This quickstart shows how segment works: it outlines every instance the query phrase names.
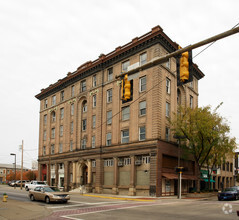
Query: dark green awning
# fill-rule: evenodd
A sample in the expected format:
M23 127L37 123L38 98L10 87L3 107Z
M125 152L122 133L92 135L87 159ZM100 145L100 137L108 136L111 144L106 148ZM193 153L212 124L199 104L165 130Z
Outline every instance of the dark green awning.
M208 182L208 178L203 178L202 180L206 182ZM216 182L212 179L210 179L210 182Z

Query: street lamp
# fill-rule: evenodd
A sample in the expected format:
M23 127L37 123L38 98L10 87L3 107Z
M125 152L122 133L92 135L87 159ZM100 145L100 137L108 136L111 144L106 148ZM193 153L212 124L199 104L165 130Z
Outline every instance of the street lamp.
M16 187L16 154L14 153L10 153L10 155L15 156L15 179L14 190Z

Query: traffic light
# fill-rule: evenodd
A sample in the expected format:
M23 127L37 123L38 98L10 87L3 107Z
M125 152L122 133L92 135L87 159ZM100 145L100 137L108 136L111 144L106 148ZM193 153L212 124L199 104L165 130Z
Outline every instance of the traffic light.
M122 80L121 94L122 102L124 103L130 101L132 101L133 97L133 80L128 81L130 80L128 80L128 75L126 74Z
M192 69L192 51L190 50L191 51L187 51L181 54L181 57L178 57L177 60L177 86L182 85L192 81L193 80ZM178 48L181 49L181 47Z

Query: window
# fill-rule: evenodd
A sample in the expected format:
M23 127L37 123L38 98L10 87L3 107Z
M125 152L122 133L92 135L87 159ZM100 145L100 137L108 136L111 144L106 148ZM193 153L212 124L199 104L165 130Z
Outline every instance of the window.
M165 139L168 141L170 141L170 128L168 127L166 127L165 134Z
M108 81L114 80L113 79L113 67L109 68L107 71L107 75Z
M55 145L53 143L51 146L51 154L54 154L55 150Z
M166 117L170 117L170 103L166 102Z
M145 126L141 126L143 127L139 127L139 140L141 141L146 139L146 131Z
M97 83L96 79L96 75L95 74L92 78L92 86L95 87L96 87Z
M143 101L139 103L139 114L140 116L145 115L146 115L146 101Z
M169 70L171 67L171 59L169 58L170 59L166 62L166 66Z
M64 164L62 163L59 164L59 169L62 170L64 169Z
M63 144L61 142L59 145L59 153L62 153L63 151Z
M128 71L128 67L130 64L129 60L122 63L122 72L127 72Z
M177 89L177 104L180 105L181 105L181 93L179 89Z
M87 123L87 119L83 119L82 122L82 131L86 131Z
M128 120L130 117L130 108L128 105L127 107L123 107L122 110L122 120Z
M139 83L139 88L140 86L139 91L142 92L146 90L146 76L142 77L141 76Z
M108 89L110 90L107 90L107 103L113 102L112 101L112 89Z
M44 130L43 135L43 139L45 142L46 138L46 130Z
M92 136L92 148L95 148L95 136Z
M71 139L70 144L70 151L73 151L73 141Z
M150 156L142 156L142 163L145 164L149 164L150 162Z
M63 134L63 125L61 125L60 128L60 135L62 138Z
M124 159L124 165L126 166L131 164L131 158L129 157L125 158Z
M74 128L74 122L71 122L70 126L70 130L71 134L73 134Z
M74 84L71 88L71 97L74 97L75 93L75 88Z
M193 96L190 95L190 108L193 108Z
M140 55L140 65L142 65L146 63L147 61L147 53L144 53Z
M170 94L171 86L170 88L171 84L171 80L167 78L166 79L166 93L169 94Z
M55 122L56 120L56 114L54 110L51 114L52 122Z
M43 156L47 155L46 154L46 146L43 146Z
M54 96L56 95L52 96L52 106L56 105L56 96Z
M51 131L51 138L54 139L55 137L55 128L52 128Z
M110 146L111 145L112 135L111 133L107 133L106 138L106 146Z
M48 100L46 98L44 101L44 108L46 109L48 106Z
M93 95L92 100L93 98L93 107L96 107L96 95Z
M96 161L94 160L92 160L92 167L96 167Z
M61 91L60 96L60 101L64 101L64 91Z
M71 116L75 115L74 114L74 104L71 104Z
M44 125L48 124L47 123L47 115L44 115Z
M114 163L112 162L114 162L113 159L105 159L104 162L104 166L107 167L112 167Z
M87 91L86 90L86 80L82 80L84 81L81 81L81 92Z
M93 115L92 118L92 128L95 128L96 126L96 115Z
M64 108L61 108L60 111L60 119L62 120L64 117Z
M108 125L112 124L112 111L108 111L107 114L107 123Z
M85 101L84 100L82 109L83 113L87 112L87 102Z
M121 131L121 143L128 143L129 141L129 130L125 130Z
M86 139L84 139L86 138L82 139L81 144L81 149L86 149Z

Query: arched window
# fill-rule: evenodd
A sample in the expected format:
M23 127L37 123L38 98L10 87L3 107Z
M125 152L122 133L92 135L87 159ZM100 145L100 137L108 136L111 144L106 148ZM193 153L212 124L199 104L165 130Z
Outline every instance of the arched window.
M87 101L83 101L82 106L82 110L84 112L82 113L87 112Z
M179 89L177 89L177 104L180 105L181 105L181 93Z

